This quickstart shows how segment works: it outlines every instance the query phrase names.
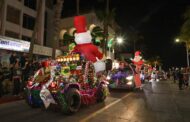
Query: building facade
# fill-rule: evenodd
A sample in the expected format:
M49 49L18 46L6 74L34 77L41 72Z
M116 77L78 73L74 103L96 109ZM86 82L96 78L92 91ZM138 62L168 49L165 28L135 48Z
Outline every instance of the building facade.
M38 8L39 4L39 0L1 0L1 5L0 14L1 12L0 19L0 36L6 37L10 37L16 39L30 42L31 40L34 27L37 16L38 11L39 12ZM52 49L44 46L47 46L47 39L48 31L49 27L48 24L53 25L53 0L42 0L42 2L40 12L40 18L38 22L38 28L36 36L35 44L34 49L34 54L42 54L42 52L48 52L45 55L51 56ZM41 46L40 50L36 47L38 47Z
M1 20L2 26L2 33L1 35L18 39L21 39L26 41L30 41L32 36L33 28L34 30L35 21L37 14L37 8L39 1L37 0L4 0L3 10L2 15L3 15L3 19ZM45 9L45 0L43 0L42 6L43 6L41 10L42 10L40 17L39 28L37 36L37 42L35 42L36 44L43 45L44 35L44 27Z

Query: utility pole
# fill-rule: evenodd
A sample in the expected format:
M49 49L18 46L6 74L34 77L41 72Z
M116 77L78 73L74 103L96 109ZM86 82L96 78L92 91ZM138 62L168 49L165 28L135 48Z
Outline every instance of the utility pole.
M76 7L77 11L77 15L79 15L79 10L80 4L80 0L76 0L76 4L77 2Z
M185 41L186 46L186 50L187 62L187 67L189 67L189 56L188 47L188 43L189 42Z
M105 39L105 43L104 46L105 56L107 56L107 49L108 35L108 21L109 21L106 17L104 24L105 28L104 26ZM106 16L110 15L109 14L109 0L106 0Z

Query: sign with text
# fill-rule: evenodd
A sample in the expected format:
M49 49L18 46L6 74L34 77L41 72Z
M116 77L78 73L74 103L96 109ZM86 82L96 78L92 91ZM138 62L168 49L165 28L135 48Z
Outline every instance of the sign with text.
M29 52L30 44L30 42L25 41L11 38L7 37L0 36L0 49L3 49L16 51L25 52Z

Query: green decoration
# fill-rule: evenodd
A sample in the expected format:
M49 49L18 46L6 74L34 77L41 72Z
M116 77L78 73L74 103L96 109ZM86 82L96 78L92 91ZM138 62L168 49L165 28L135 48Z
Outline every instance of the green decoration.
M75 70L77 68L77 64L71 64L70 67L71 70Z
M70 44L69 45L69 51L72 51L76 45L74 44L76 43L72 43Z
M57 93L58 100L61 106L61 111L65 113L67 112L68 108L68 106L66 102L64 94L62 94L59 90Z
M107 46L110 48L112 47L113 43L113 38L111 38L108 42Z

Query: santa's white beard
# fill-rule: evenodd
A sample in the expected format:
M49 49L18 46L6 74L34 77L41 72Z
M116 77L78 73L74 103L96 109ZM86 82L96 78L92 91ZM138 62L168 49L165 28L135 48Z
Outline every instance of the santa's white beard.
M75 42L78 44L82 44L91 43L92 41L91 42L92 38L90 32L91 31L87 31L87 32L80 33L76 33L75 36Z

